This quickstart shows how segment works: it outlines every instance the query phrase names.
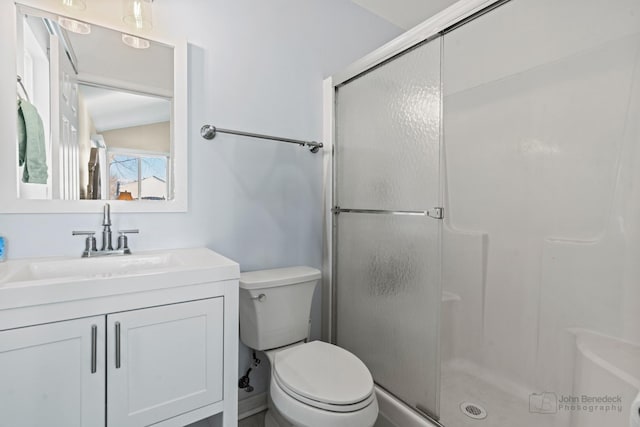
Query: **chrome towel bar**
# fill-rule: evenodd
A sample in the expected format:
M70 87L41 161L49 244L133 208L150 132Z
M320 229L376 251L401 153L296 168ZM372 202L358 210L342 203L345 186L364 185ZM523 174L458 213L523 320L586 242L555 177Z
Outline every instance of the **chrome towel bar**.
M225 129L220 128L210 125L204 125L201 129L201 135L204 139L211 140L215 138L218 133L229 134L254 138L290 143L299 145L303 147L310 147L310 151L313 153L317 153L321 147L323 149L323 143L314 141L306 141L288 138L272 136L261 134Z

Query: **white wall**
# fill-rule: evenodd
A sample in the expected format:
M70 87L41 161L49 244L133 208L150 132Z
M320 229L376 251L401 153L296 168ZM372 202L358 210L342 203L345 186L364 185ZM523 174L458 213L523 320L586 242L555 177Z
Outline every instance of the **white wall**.
M393 23L401 28L408 30L440 12L453 4L458 0L395 0L391 1L387 0L351 0L356 3Z
M306 139L321 139L322 80L400 33L398 29L346 0L231 0L164 0L154 3L155 24L189 40L189 137L185 143L189 143L189 212L184 214L127 214L113 216L114 228L139 228L142 233L129 242L134 251L179 247L206 246L240 262L242 270L298 265L321 266L322 241L321 236L321 157L295 146L222 135L210 142L200 138L199 129L204 122L224 127ZM84 242L70 235L72 230L99 229L101 216L96 214L62 214L0 215L0 234L8 237L8 258L61 255L80 256ZM0 27L13 18L9 2L3 2L0 8ZM315 301L313 311L313 336L319 337L319 301ZM14 82L0 82L0 95L13 97ZM256 391L265 390L265 366L256 375ZM247 368L247 349L241 346L240 370ZM12 115L1 120L16 120Z
M100 132L103 137L108 148L121 148L135 150L141 150L159 153L169 153L171 149L171 134L170 121L116 129Z

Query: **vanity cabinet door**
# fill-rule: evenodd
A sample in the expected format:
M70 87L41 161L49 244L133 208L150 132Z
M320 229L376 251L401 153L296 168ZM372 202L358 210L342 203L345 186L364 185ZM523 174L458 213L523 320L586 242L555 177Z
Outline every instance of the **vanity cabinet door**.
M190 302L119 313L107 316L107 355L108 409L107 420L109 427L132 427L147 426L222 400L223 392L223 297Z
M0 332L0 426L25 427L57 426L72 427L93 427L104 426L105 410L105 316L99 316L17 329Z

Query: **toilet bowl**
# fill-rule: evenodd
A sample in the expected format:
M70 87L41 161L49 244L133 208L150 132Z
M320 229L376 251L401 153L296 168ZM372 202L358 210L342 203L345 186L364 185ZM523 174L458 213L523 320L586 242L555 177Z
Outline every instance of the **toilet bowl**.
M251 348L264 351L271 364L271 377L269 391L270 403L265 422L266 427L373 427L378 415L378 408L372 376L363 362L350 352L334 345L319 341L306 342L313 292L320 277L320 271L307 267L295 267L281 269L242 273L240 280L240 322L241 340Z
M283 425L280 421L278 427L300 426L317 427L371 427L375 423L378 413L378 407L374 392L373 380L367 368L357 357L345 350L331 344L319 341L315 341L290 347L285 349L266 352L272 367L271 371L270 394L273 406L288 423Z

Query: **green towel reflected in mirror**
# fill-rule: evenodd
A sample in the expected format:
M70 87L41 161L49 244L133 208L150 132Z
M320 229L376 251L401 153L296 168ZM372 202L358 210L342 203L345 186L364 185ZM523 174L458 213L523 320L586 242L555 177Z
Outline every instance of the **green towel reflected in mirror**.
M48 177L44 132L42 120L36 108L29 101L22 99L17 100L18 120L19 167L24 165L22 181L25 183L46 184Z

